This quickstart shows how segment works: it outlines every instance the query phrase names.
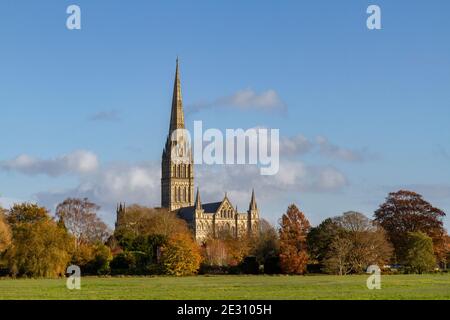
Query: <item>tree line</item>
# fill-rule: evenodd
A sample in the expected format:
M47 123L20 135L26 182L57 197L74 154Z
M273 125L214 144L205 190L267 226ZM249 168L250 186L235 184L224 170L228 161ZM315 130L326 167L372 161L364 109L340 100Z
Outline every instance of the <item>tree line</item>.
M293 203L282 216L277 227L264 220L260 221L258 233L237 238L225 231L209 236L200 244L196 242L186 222L167 210L133 205L119 215L113 231L98 216L99 206L86 199L69 198L58 205L53 217L46 208L30 203L18 203L7 210L0 208L0 275L35 277L53 277L64 276L69 265L80 266L83 275L145 275L162 274L179 276L194 274L228 273L265 274L301 274L317 272L342 275L362 273L373 263L386 271L423 273L439 269L445 270L450 257L450 239L443 225L444 211L434 207L420 195L410 191L401 190L390 194L375 212L372 219L361 213L350 211L335 217L326 219L313 228L305 215Z

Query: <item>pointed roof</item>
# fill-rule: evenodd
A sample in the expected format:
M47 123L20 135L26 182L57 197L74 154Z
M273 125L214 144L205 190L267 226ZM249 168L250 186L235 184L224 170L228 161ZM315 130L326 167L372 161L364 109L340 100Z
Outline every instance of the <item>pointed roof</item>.
M175 129L185 128L184 121L184 114L183 109L181 89L181 85L179 71L179 65L178 58L177 56L176 65L176 70L174 84L172 103L171 115L169 133L169 137Z
M200 197L199 190L199 188L197 188L197 191L195 203L195 209L197 210L201 210L202 208Z
M254 189L252 189L252 194L250 203L249 208L249 210L256 210L257 208L256 200L255 195Z

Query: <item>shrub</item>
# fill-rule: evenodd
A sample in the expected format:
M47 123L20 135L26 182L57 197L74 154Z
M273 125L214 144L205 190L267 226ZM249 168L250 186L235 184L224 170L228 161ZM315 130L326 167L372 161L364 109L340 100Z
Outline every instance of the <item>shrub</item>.
M281 273L280 260L278 256L272 256L274 257L269 257L265 259L264 264L264 273L269 274L279 274Z
M243 262L241 264L241 269L244 274L258 274L259 272L259 264L257 261L256 257L252 256L248 256L250 257L245 257Z

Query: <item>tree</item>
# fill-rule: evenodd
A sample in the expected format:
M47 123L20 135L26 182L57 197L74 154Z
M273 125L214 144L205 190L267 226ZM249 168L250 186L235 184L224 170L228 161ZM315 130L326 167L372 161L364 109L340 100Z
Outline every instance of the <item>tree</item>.
M137 205L133 205L126 208L125 212L118 217L116 228L114 232L114 236L120 245L125 249L130 246L135 238L140 235L161 235L167 237L175 233L184 232L187 228L185 221L178 218L175 213L170 212L166 209L157 209L144 207Z
M229 265L229 260L228 256L227 247L225 243L222 239L212 238L214 237L208 237L204 243L203 248L203 256L204 264L210 266L225 266Z
M337 223L330 218L327 218L316 227L312 227L309 232L307 236L308 251L311 258L320 264L323 264L334 238L338 235L340 228Z
M11 243L11 231L9 226L6 221L6 219L3 212L3 210L0 206L0 254L8 248Z
M51 219L46 209L35 204L24 203L20 204L15 204L10 210L7 219L11 226L12 232L12 243L6 253L6 257L10 271L14 275L21 275L39 277L52 277L65 274L66 268L70 260L73 249L71 245L73 241L68 233Z
M446 256L446 260L444 264L444 269L448 269L448 267L450 263L450 236L447 234L445 238Z
M64 275L67 266L70 260L72 248L70 246L71 240L69 235L52 220L49 219L32 223L24 223L14 229L13 243L6 254L11 272L15 275L23 275L37 277L52 277Z
M174 234L172 235L166 245L163 246L161 250L161 263L164 273L177 276L189 275L197 273L201 262L201 256L199 248L195 241L188 232Z
M26 203L19 204L14 204L12 208L8 211L7 220L10 225L13 229L22 223L31 223L48 220L49 218L48 212L46 208L40 207L36 204Z
M349 274L352 270L350 259L351 251L353 247L351 240L344 234L346 233L342 233L335 236L332 240L327 251L323 261L324 263L324 268L326 272L335 274L344 275Z
M252 240L250 254L256 257L257 261L263 265L268 258L275 257L279 255L279 239L277 230L267 221L261 218L259 227L259 231L256 235Z
M159 272L176 275L180 275L191 274L197 272L201 259L200 250L196 242L192 239L192 235L185 221L180 219L174 213L170 212L166 209L158 209L148 208L136 205L132 205L119 215L114 236L124 252L114 258L110 265L114 274L122 272L128 273L151 274Z
M230 230L220 230L215 236L213 232L208 234L203 244L203 256L205 265L217 267L233 267L238 266L249 253L250 249L250 240L247 236L235 237Z
M389 194L385 202L375 212L375 219L386 231L390 240L394 247L397 261L401 262L405 259L407 251L407 242L409 232L422 232L431 237L433 242L434 252L439 261L445 261L445 231L442 220L445 215L443 211L433 206L423 199L421 195L411 191L401 190Z
M431 271L436 267L436 260L433 249L433 241L429 236L422 232L409 232L407 237L406 244L406 248L405 263L408 268L413 272L421 273Z
M392 247L388 240L384 229L376 223L372 221L364 215L357 212L351 211L345 213L341 216L334 218L335 222L344 233L347 238L351 241L352 247L349 258L352 272L357 273L365 272L368 266L373 264L381 266L388 262L392 254Z
M100 275L104 275L110 273L110 261L112 260L112 256L111 251L109 247L103 244L98 244L93 246L93 257L87 263L84 271L89 274Z
M280 226L280 262L283 273L294 274L301 274L305 273L308 260L306 237L310 228L310 224L302 212L293 204L288 207L286 214L282 215Z
M351 211L339 216L331 219L329 226L335 225L336 234L332 238L331 243L327 250L323 261L326 272L336 273L341 275L349 273L362 273L372 264L382 266L389 261L392 253L392 249L391 245L388 241L385 232L380 226L369 219L361 213Z
M101 207L91 202L89 202L87 198L82 199L72 198L68 198L58 205L56 209L56 217L74 237L76 241L76 246L77 248L83 244L87 244L104 243L110 235L107 225L97 216L97 211Z

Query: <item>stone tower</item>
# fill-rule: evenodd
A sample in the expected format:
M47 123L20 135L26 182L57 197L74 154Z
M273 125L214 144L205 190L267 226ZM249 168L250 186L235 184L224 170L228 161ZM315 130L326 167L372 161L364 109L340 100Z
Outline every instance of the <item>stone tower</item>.
M193 206L194 202L194 170L191 145L183 131L185 128L180 79L178 59L177 59L170 120L169 131L164 149L162 155L161 206L172 211L185 207Z
M249 210L247 212L247 230L249 234L253 234L256 233L259 227L259 211L257 206L255 194L254 190L252 190L252 194L251 199L249 206Z

